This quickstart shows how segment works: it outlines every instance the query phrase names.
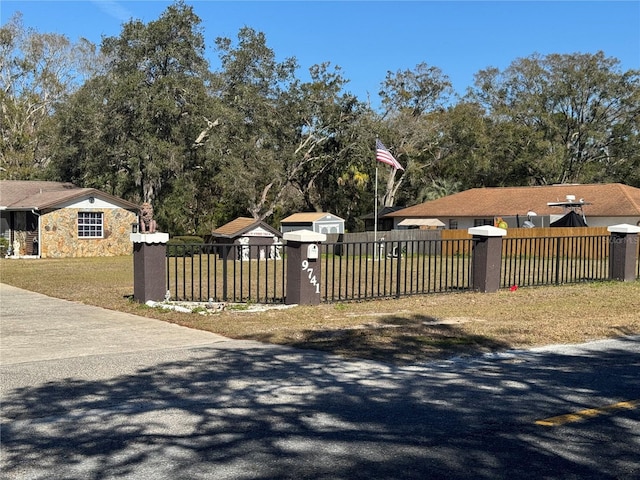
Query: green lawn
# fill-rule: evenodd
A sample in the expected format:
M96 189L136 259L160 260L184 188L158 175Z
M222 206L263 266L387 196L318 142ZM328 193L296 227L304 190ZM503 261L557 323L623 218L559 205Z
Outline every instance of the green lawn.
M563 286L519 288L515 291L504 290L490 294L468 292L460 293L417 295L395 299L304 306L253 313L235 309L228 309L219 314L207 316L181 313L150 308L132 301L133 287L133 258L127 257L22 260L0 259L0 282L60 298L122 311L210 331L232 338L249 339L328 351L346 356L375 359L395 363L555 343L575 343L589 340L640 333L640 282L594 282Z

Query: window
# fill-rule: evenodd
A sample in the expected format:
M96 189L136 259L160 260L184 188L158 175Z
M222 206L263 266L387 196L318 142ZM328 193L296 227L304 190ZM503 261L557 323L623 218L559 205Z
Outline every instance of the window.
M488 225L494 225L494 223L493 219L488 219L484 218L486 219L474 219L474 227L476 227Z
M449 229L456 230L454 229L458 229L458 222L459 221L450 219L449 222Z
M103 238L103 212L78 212L78 238Z

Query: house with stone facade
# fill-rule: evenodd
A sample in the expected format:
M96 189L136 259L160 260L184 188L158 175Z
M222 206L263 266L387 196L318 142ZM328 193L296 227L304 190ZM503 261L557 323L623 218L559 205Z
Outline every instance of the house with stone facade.
M0 184L0 236L9 242L9 254L13 257L55 258L128 255L132 253L132 244L129 236L133 225L138 223L138 205L92 188L81 188L69 183L40 181L18 181L2 180Z

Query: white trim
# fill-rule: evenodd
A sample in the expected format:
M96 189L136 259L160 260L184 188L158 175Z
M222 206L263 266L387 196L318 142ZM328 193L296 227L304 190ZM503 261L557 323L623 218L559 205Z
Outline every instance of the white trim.
M145 243L149 244L166 243L169 241L169 234L161 232L157 232L153 233L130 233L130 240L135 243Z
M302 243L322 242L326 241L326 235L308 230L297 230L295 231L287 232L283 234L283 239L289 241L294 241Z
M470 235L491 237L506 236L507 232L505 229L487 225L483 226L468 228L468 232Z
M640 226L636 226L627 224L621 224L617 225L614 225L607 228L608 231L614 233L622 233L627 234L636 233L640 233Z

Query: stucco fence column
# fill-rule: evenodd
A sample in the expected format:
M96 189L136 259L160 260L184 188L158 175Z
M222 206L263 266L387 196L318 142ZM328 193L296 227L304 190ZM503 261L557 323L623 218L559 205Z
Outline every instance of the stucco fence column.
M608 227L607 229L610 233L609 275L611 279L623 281L636 281L636 263L638 260L638 235L640 232L640 227L627 224L621 224Z
M169 239L169 233L156 232L148 234L140 233L131 233L130 237L133 244L134 278L134 300L143 303L150 301L164 301L166 290L166 246Z
M502 258L502 239L508 232L504 229L488 225L469 228L468 233L473 236L473 240L471 264L471 288L475 291L486 293L490 293L498 291L500 284L500 277Z
M285 299L285 304L316 305L320 303L321 295L321 260L320 255L321 251L320 244L326 240L326 235L307 230L284 232L283 238L286 242L287 265L286 269L287 279Z

